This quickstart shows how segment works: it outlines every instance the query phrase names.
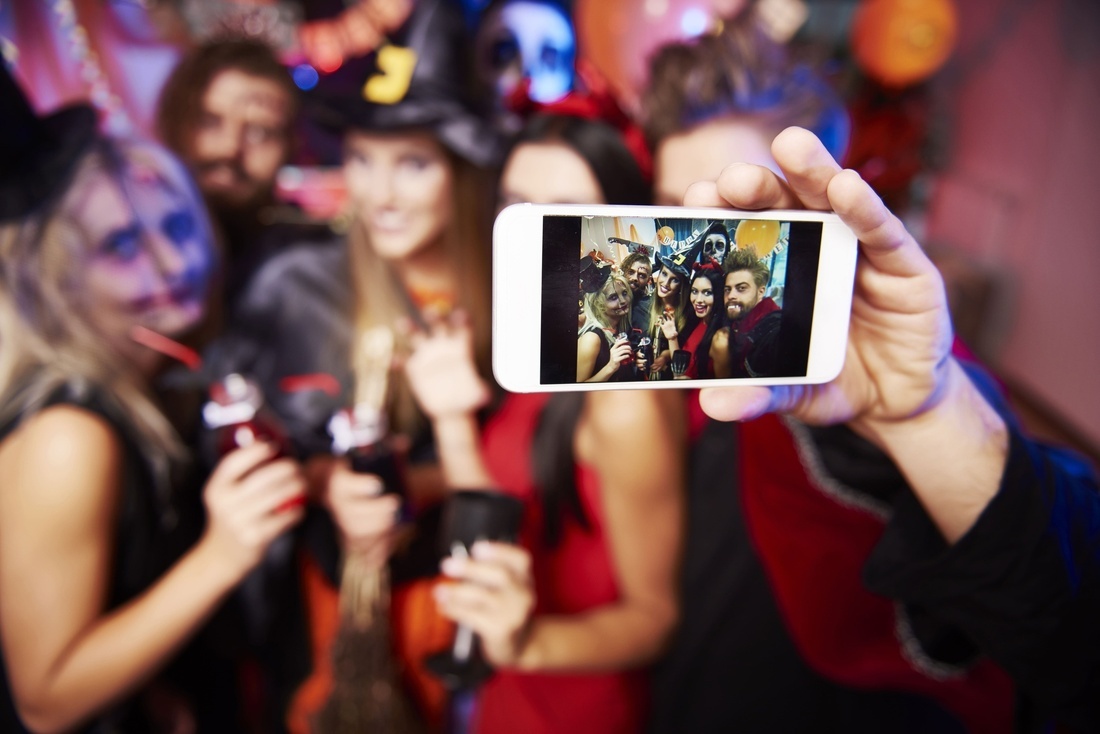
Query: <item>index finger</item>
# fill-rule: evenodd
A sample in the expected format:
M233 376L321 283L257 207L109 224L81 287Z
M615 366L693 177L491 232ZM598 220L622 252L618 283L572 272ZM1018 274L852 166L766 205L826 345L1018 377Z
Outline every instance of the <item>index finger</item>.
M531 560L530 554L521 547L508 543L485 541L476 541L472 548L472 555L476 561L495 561L506 567L517 579L525 578L530 572Z
M829 210L833 208L827 191L831 181L842 169L814 133L799 127L790 127L781 132L772 142L772 155L786 178L788 188L804 208L818 210Z
M855 171L846 170L833 177L828 186L827 192L834 210L859 239L861 253L874 268L889 274L900 276L915 276L935 272L935 268L900 220L890 211L875 192Z
M251 472L260 464L274 456L277 450L275 446L267 442L260 441L234 450L223 457L216 467L211 478L215 477L232 482L237 482Z

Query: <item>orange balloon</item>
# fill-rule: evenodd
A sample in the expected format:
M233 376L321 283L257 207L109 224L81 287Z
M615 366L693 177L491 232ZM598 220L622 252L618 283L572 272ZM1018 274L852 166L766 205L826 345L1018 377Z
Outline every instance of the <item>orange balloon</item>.
M857 9L853 20L851 45L856 62L867 75L887 86L901 88L928 78L947 61L955 45L958 24L956 10L952 0L864 0Z
M737 226L734 237L735 244L740 249L754 248L758 257L763 258L770 254L780 240L780 222L772 220L742 220Z

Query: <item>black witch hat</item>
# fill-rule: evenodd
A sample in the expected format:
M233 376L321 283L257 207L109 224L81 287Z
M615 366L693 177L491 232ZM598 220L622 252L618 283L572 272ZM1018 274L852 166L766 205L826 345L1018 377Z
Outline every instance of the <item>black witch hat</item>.
M41 117L32 109L22 90L4 64L0 61L0 223L28 215L62 190L67 183L77 162L96 137L97 116L93 108L83 104L70 106Z
M499 136L483 117L475 112L470 84L472 70L467 54L469 44L462 15L453 4L444 0L419 0L405 24L393 34L390 44L383 46L361 64L351 64L323 80L310 96L307 105L313 120L322 127L337 131L353 128L374 131L430 130L453 152L476 165L488 167L498 162L502 148Z
M581 257L579 268L581 289L585 293L594 293L600 290L610 277L612 269L611 264L604 260L589 256Z
M706 235L710 232L710 228L701 232L693 233L686 243L679 249L667 256L656 253L656 259L662 268L666 268L681 278L682 282L688 282L693 265L699 260Z

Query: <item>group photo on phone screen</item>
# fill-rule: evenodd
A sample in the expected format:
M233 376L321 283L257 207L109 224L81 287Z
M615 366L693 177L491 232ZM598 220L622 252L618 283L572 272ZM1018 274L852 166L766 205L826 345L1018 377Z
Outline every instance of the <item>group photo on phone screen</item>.
M822 231L821 223L756 219L695 219L585 216L548 216L543 219L543 285L541 379L544 384L747 378L806 376Z

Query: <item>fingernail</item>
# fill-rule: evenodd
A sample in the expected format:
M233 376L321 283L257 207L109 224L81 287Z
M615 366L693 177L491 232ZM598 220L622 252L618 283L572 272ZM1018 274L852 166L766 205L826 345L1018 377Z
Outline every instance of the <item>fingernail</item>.
M474 557L480 559L487 559L492 557L493 553L492 545L486 541L476 541L472 547L471 552Z
M448 557L443 560L441 564L441 569L445 575L453 577L460 577L465 569L466 561L463 559L452 557Z
M290 499L279 505L276 509L277 512L286 512L304 506L307 500L305 495L301 495Z

